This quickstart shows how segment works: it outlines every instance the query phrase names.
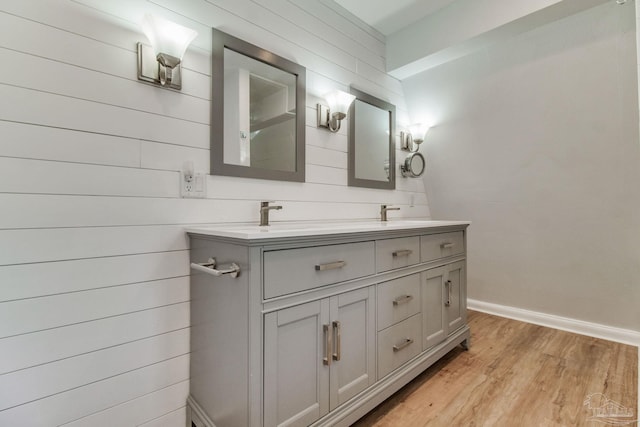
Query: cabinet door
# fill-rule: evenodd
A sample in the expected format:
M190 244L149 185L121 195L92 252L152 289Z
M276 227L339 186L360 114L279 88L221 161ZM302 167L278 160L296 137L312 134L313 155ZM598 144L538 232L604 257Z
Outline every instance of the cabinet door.
M264 334L264 423L266 427L285 425L290 426L307 426L328 412L329 408L329 365L323 363L325 352L331 348L330 338L331 330L329 326L329 300L325 299L265 314Z
M444 306L444 295L446 278L447 272L446 267L439 267L422 272L422 295L423 337L423 349L425 350L443 341L446 337L447 329Z
M447 270L447 275L445 283L445 300L447 328L447 334L455 331L466 323L466 279L465 262L461 261L444 266Z
M371 385L375 382L375 287L370 287L349 292L330 298L330 316L332 327L333 342L332 359L330 370L330 410L334 409Z

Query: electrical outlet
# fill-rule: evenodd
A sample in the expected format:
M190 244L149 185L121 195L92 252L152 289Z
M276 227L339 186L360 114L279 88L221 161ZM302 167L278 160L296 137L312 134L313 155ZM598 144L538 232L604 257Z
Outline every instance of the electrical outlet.
M202 173L195 173L191 174L187 172L180 173L181 181L181 197L186 198L206 198L206 176Z

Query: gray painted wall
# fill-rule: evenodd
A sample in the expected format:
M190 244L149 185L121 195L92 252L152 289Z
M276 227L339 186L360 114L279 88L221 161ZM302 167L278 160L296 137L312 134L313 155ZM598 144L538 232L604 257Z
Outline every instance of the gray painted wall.
M640 326L640 149L638 141L637 66L634 3L620 6L610 2L540 28L474 54L402 81L411 114L429 117L435 122L422 148L427 158L427 171L424 177L433 218L473 220L469 235L469 298L638 331Z

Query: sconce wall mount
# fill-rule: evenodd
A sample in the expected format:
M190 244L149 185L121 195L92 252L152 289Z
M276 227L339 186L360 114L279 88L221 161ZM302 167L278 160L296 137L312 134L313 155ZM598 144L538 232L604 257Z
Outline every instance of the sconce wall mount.
M414 143L412 135L410 132L401 131L400 134L401 149L407 151L413 152L417 151L419 147L416 145ZM415 145L415 151L413 148Z
M144 32L153 46L137 43L138 63L138 79L144 81L179 90L181 89L181 66L182 58L188 46L197 35L195 31L159 17L147 14L141 25Z
M332 132L337 132L340 128L340 121L347 115L336 114L335 118L331 116L330 108L326 105L318 103L317 106L317 127L323 127L327 128Z

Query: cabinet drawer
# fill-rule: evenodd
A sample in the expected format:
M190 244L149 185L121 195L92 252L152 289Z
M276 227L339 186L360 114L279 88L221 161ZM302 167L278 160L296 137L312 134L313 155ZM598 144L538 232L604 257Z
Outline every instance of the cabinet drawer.
M465 252L463 232L452 232L450 233L444 233L420 236L421 252L421 261L425 262L445 257L462 254Z
M407 318L420 312L421 307L420 290L420 273L411 275L386 282L377 285L377 318L378 330L384 329Z
M374 242L354 243L282 250L264 252L264 298L266 299L306 290L368 275L374 274Z
M395 369L419 354L422 350L421 335L421 315L417 314L405 320L378 333L378 381Z
M415 264L421 261L419 256L420 245L418 236L405 238L388 239L376 241L376 264L378 273Z

